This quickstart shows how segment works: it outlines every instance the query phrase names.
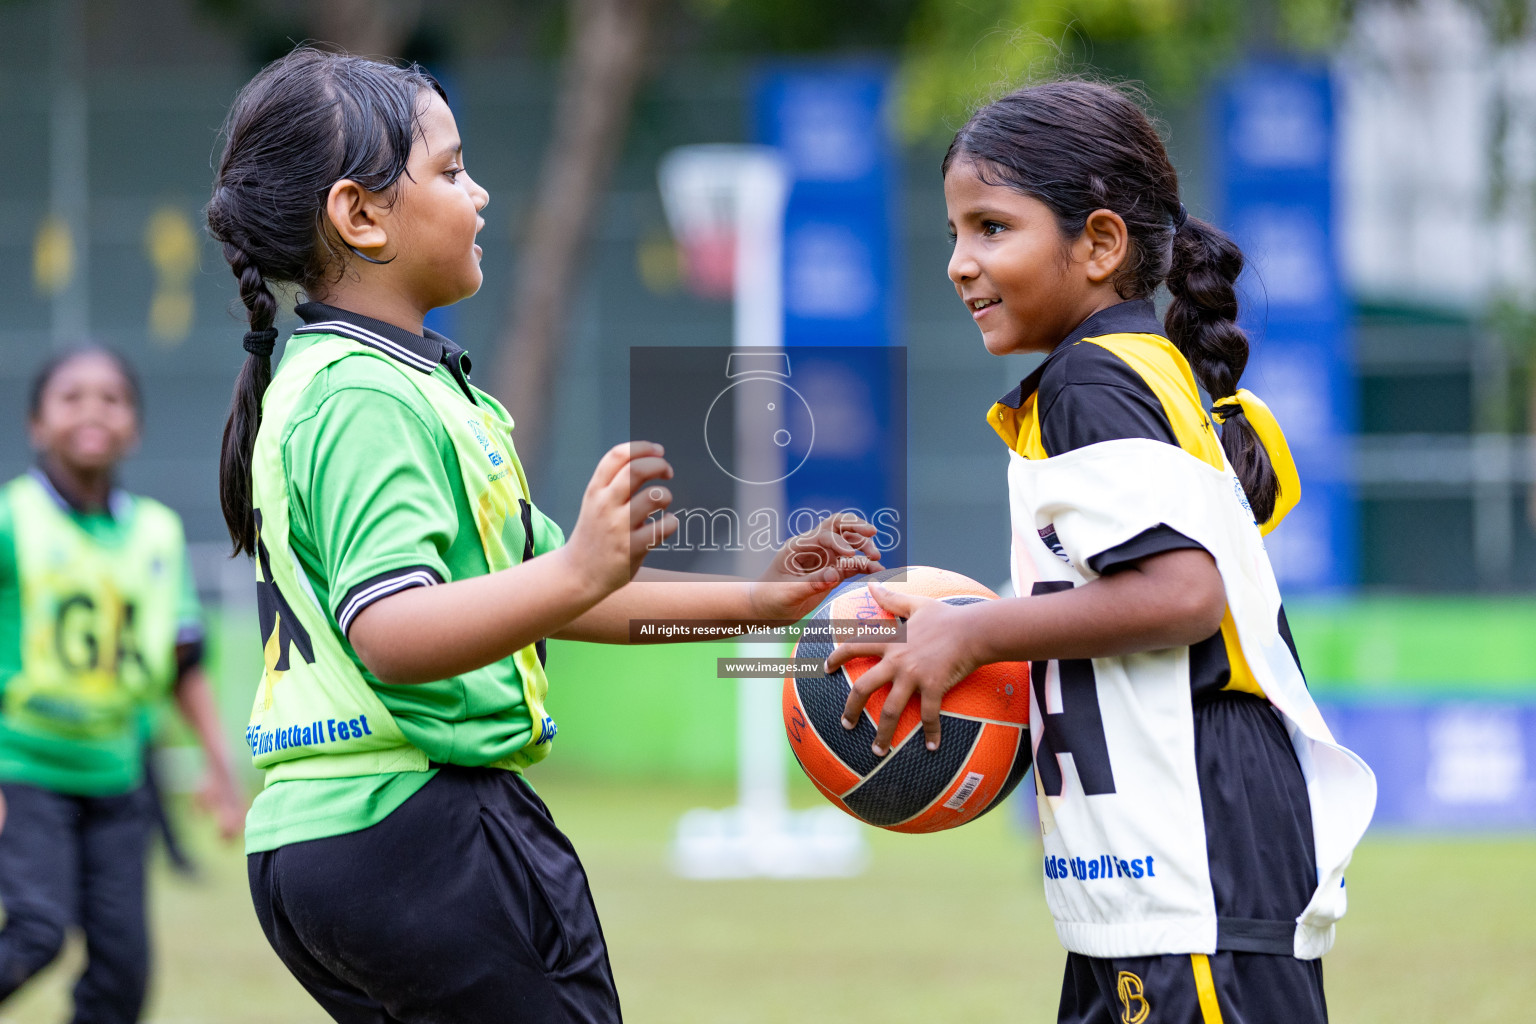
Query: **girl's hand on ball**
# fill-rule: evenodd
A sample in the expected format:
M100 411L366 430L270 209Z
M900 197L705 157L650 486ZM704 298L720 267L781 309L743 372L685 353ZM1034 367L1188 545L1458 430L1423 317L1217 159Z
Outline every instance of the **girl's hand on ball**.
M901 714L915 693L919 699L925 743L929 750L936 750L940 742L940 704L944 694L980 666L968 644L964 609L930 598L904 594L871 582L869 592L883 609L907 621L905 643L848 643L837 646L826 662L829 675L854 658L877 657L882 660L853 682L842 719L843 728L852 730L872 694L889 683L891 688L878 717L877 732L871 748L877 756L886 756Z
M827 592L848 577L882 570L881 554L874 544L875 527L851 513L839 513L823 520L812 529L791 539L780 549L764 574L751 584L750 600L754 617L767 620L798 620L810 612Z
M673 498L669 489L658 482L672 478L673 469L663 457L662 445L637 440L613 447L600 461L584 493L578 520L563 550L581 577L598 585L605 596L632 580L646 554L678 528L677 516L667 513L652 520L653 515L664 510Z

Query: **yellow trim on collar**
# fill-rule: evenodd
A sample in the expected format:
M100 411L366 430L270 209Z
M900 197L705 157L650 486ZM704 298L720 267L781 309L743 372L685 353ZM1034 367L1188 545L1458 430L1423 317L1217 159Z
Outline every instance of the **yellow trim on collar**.
M1234 395L1216 400L1211 411L1212 418L1220 425L1227 419L1219 410L1227 406L1238 407L1251 425L1268 455L1279 485L1273 514L1266 522L1259 524L1262 534L1268 535L1299 502L1301 491L1299 475L1287 441L1279 424L1267 404L1247 389L1239 389Z

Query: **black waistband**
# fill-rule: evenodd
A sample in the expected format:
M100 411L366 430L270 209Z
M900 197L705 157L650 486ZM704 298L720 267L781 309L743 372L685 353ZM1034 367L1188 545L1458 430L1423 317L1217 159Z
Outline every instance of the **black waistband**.
M1267 698L1242 690L1225 689L1194 695L1193 704L1196 708L1221 702L1241 702L1245 701L1266 706L1270 704Z
M1296 926L1294 922L1222 917L1218 919L1217 952L1247 952L1294 956L1294 938Z

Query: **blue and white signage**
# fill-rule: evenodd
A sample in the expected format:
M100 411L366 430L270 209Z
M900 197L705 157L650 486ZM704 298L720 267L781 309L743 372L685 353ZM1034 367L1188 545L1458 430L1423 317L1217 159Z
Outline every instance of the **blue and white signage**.
M783 256L784 345L793 353L795 386L835 413L835 422L817 423L817 455L785 481L787 509L821 511L858 510L882 528L888 566L905 564L906 511L905 462L905 352L895 346L900 311L892 214L897 190L897 153L888 129L892 76L884 67L845 63L772 70L758 77L755 92L756 141L780 149L793 179L785 217Z
M1240 282L1241 321L1253 344L1253 355L1241 382L1271 405L1286 432L1302 478L1303 501L1267 541L1278 577L1287 590L1339 588L1355 583L1358 576L1357 510L1347 472L1356 410L1347 305L1337 255L1333 182L1334 118L1332 84L1325 70L1281 64L1256 64L1245 67L1220 84L1215 99L1217 135L1214 164L1220 184L1218 222L1234 235L1249 263Z

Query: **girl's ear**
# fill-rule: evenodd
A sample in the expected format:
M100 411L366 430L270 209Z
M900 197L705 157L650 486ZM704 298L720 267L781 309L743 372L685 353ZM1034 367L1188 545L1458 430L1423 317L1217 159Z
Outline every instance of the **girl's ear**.
M376 196L351 179L344 178L332 185L327 197L325 208L327 218L345 245L372 255L379 255L389 240L385 222L387 209Z
M1089 214L1078 242L1089 281L1095 284L1107 282L1119 271L1128 254L1129 236L1124 220L1117 214L1107 209L1098 209Z

